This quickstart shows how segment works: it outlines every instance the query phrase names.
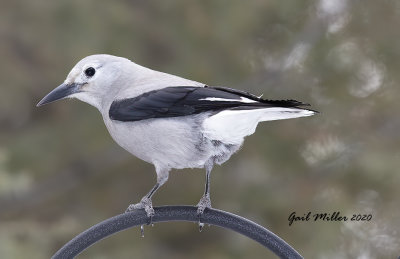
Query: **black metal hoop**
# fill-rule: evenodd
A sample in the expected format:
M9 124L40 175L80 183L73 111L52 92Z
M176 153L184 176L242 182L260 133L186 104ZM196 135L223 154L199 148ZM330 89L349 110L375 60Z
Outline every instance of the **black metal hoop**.
M281 258L303 258L300 254L283 240L267 229L245 218L220 210L207 208L201 218L202 223L213 225L232 230L248 237L258 242L269 249L274 253ZM148 224L148 218L144 210L136 210L134 211L118 215L108 219L93 226L75 237L54 254L52 258L55 259L73 258L90 246L100 240L120 231L136 226L139 226ZM154 207L155 214L152 220L152 223L174 221L185 221L198 222L197 207L191 206L164 206L160 207Z

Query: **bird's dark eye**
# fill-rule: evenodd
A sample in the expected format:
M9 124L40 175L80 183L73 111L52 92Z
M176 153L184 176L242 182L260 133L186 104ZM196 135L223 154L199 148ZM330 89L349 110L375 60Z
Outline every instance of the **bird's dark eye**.
M91 77L95 74L96 70L92 67L90 67L85 70L85 74L87 77Z

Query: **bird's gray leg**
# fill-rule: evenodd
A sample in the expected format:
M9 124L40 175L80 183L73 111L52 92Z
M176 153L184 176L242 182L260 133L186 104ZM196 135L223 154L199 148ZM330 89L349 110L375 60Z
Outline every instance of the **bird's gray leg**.
M126 212L128 212L137 209L145 209L147 215L150 219L151 223L151 219L154 215L154 210L152 205L152 201L151 199L154 194L168 179L169 174L169 170L161 169L156 168L157 174L157 182L151 190L143 197L139 203L134 204L130 204L126 210Z
M205 164L206 174L205 190L204 194L197 205L198 209L197 208L197 213L200 217L204 212L205 208L211 208L210 191L210 174L213 167L213 163L212 160L210 160Z

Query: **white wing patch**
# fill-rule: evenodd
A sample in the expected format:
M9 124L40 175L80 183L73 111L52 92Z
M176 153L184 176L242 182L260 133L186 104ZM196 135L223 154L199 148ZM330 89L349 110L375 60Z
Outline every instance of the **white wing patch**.
M272 108L267 108L247 110L228 110L222 111L204 120L203 125L203 132L209 139L222 141L223 143L230 144L241 144L244 138L254 133L259 122L294 118L314 115L315 112L307 110L295 108L286 108L274 107Z
M240 100L236 99L229 99L214 97L206 97L208 98L203 98L198 100L216 101L222 101L239 102L237 101L244 103L254 103L258 101L253 100L243 97L242 96Z

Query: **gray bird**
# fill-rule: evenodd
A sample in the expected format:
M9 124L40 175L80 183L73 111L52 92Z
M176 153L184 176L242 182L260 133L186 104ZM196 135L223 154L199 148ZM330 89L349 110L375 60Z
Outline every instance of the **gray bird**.
M76 98L97 108L102 115L105 124L112 138L122 147L137 157L154 165L157 175L157 183L138 203L129 205L127 211L144 208L150 219L154 214L151 197L167 180L171 169L196 168L206 168L205 192L197 206L199 216L203 213L205 208L211 207L209 188L210 184L210 173L214 164L222 164L241 147L245 137L254 133L258 122L312 116L316 111L302 108L308 104L293 100L266 100L246 92L224 87L213 87L176 76L152 70L137 64L125 58L102 54L89 56L79 61L71 71L64 82L43 98L36 106L40 106L63 98Z

